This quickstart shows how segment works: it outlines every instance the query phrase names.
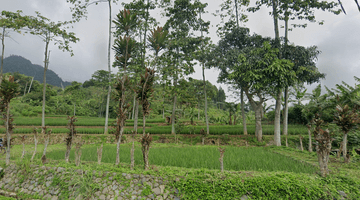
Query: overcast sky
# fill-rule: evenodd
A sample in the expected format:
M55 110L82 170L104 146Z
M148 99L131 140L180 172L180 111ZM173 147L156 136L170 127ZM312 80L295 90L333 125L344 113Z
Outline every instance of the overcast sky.
M342 1L347 14L342 13L337 16L333 14L320 11L315 13L317 20L325 20L325 24L321 26L315 23L314 24L308 23L308 27L304 29L300 28L294 29L289 35L290 42L296 45L307 46L316 45L322 52L318 58L317 66L320 72L326 73L326 80L322 80L321 83L331 88L343 81L351 85L355 84L353 76L360 77L360 13L357 9L355 1ZM80 42L71 45L75 55L71 58L70 53L60 51L55 45L50 46L51 53L49 69L54 70L64 81L74 81L83 82L91 78L91 75L97 70L107 70L108 17L108 3L101 3L99 4L90 6L88 10L88 20L84 19L74 25L74 29L69 30L75 33L78 38L80 38ZM35 11L39 11L43 16L47 17L53 21L62 21L71 20L70 5L66 3L66 0L0 0L1 9L11 11L22 10L25 15L35 15ZM38 36L24 35L10 32L12 39L6 38L5 56L16 55L22 56L29 60L34 64L43 65L45 44ZM249 17L249 21L241 25L250 28L251 33L256 33L265 36L274 37L274 31L272 18L269 14L269 10L265 7L256 13L248 13ZM203 16L204 19L211 21L210 36L215 44L219 39L216 34L216 26L221 20L211 15L219 9L220 0L201 0L208 3L207 9L209 13ZM215 85L220 86L217 82L218 72L214 69L210 69L206 71L206 79ZM120 0L117 5L113 5L112 11L114 16L123 8ZM201 72L201 67L195 67L196 73L191 76L197 79L202 79ZM162 26L166 19L160 19L160 15L155 16ZM226 91L227 85L221 85ZM281 35L283 35L283 29L281 29ZM113 53L111 58L113 61ZM314 88L314 84L310 89Z

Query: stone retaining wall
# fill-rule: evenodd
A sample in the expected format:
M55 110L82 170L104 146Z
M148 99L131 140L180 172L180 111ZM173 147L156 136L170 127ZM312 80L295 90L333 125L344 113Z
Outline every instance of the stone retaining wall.
M20 168L19 166L12 164L2 171L6 172L0 181L0 188L8 192L14 192L12 195L19 193L31 195L44 199L54 200L61 199L74 199L78 200L83 199L119 200L126 199L158 199L162 200L169 199L176 199L180 200L180 194L178 190L169 186L170 181L179 181L179 178L171 179L168 177L156 177L152 175L134 174L96 171L89 172L78 169L68 169L61 167L55 167L31 165L30 167L26 167Z

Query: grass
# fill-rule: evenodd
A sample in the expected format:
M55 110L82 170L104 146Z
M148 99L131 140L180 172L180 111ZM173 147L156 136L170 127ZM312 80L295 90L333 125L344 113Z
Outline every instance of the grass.
M226 170L233 170L237 171L241 170L250 171L282 171L300 173L315 173L316 169L313 166L302 163L282 155L273 153L264 148L227 147L226 150L224 160L224 165ZM149 157L151 165L169 166L192 168L220 169L219 158L219 152L216 147L206 146L205 147L201 146L186 147L163 145L158 145L150 149ZM115 163L116 153L116 145L104 145L102 162L109 163ZM97 161L96 145L87 145L82 148L82 161ZM123 145L120 149L120 161L126 163L130 163L130 145ZM47 157L54 160L60 160L64 159L65 151L64 145L63 148L47 153ZM142 154L138 144L135 150L135 163L138 165L143 165ZM70 155L70 159L74 160L74 152L72 151ZM36 158L40 160L40 153Z
M224 134L235 135L243 135L243 126L241 125L211 125L209 128L210 135L220 135ZM178 129L177 133L180 134L199 134L201 129L202 129L206 130L206 126L184 126L178 125ZM289 125L288 128L288 134L291 135L307 134L307 129L305 126L299 125ZM171 126L159 126L155 127L152 127L147 129L146 131L152 134L170 134L171 132ZM273 135L274 133L274 126L272 125L262 125L262 131L263 135ZM255 135L255 125L247 125L247 130L249 135Z
M86 117L79 116L77 119L76 125L79 126L104 126L105 122L105 118L91 117ZM18 126L41 126L41 117L14 117L14 124ZM67 126L68 121L66 116L59 117L57 116L55 117L48 117L45 119L47 127L48 126ZM146 120L147 126L157 126L152 123L162 123L166 121L163 119L148 119ZM126 126L133 126L134 122L134 120L127 120L127 122ZM115 119L109 119L109 123L110 125L114 123L115 123ZM142 126L142 119L139 119L137 124Z

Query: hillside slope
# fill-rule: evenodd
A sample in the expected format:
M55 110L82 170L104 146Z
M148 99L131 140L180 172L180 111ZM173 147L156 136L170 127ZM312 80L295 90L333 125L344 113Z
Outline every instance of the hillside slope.
M25 75L29 76L34 77L34 80L38 80L41 83L43 83L43 79L44 69L41 65L33 64L28 60L20 56L14 55L12 55L4 59L4 67L3 71L4 73L13 72L18 72ZM46 82L51 85L61 87L61 82L64 87L71 85L71 82L64 81L53 71L49 69L48 69L46 73Z

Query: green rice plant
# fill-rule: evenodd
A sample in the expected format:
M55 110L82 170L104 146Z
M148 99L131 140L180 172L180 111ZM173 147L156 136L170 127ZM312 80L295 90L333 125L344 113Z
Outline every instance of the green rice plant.
M225 170L229 170L262 171L283 171L299 173L315 173L316 168L310 165L300 162L279 154L273 153L263 148L249 148L227 147L224 158L224 164ZM188 147L151 147L149 155L150 164L154 165L183 167L188 168L197 168L220 169L219 156L219 150L215 147L202 146ZM104 145L103 152L102 162L109 163L115 163L116 151L116 145ZM83 160L97 162L97 150L95 145L87 145L82 148ZM130 146L125 145L120 147L120 160L126 163L130 163ZM52 159L59 160L64 158L64 150L59 150L57 151L49 152L47 156ZM138 145L135 150L135 165L143 165L141 150ZM74 161L74 152L72 151L69 158Z

